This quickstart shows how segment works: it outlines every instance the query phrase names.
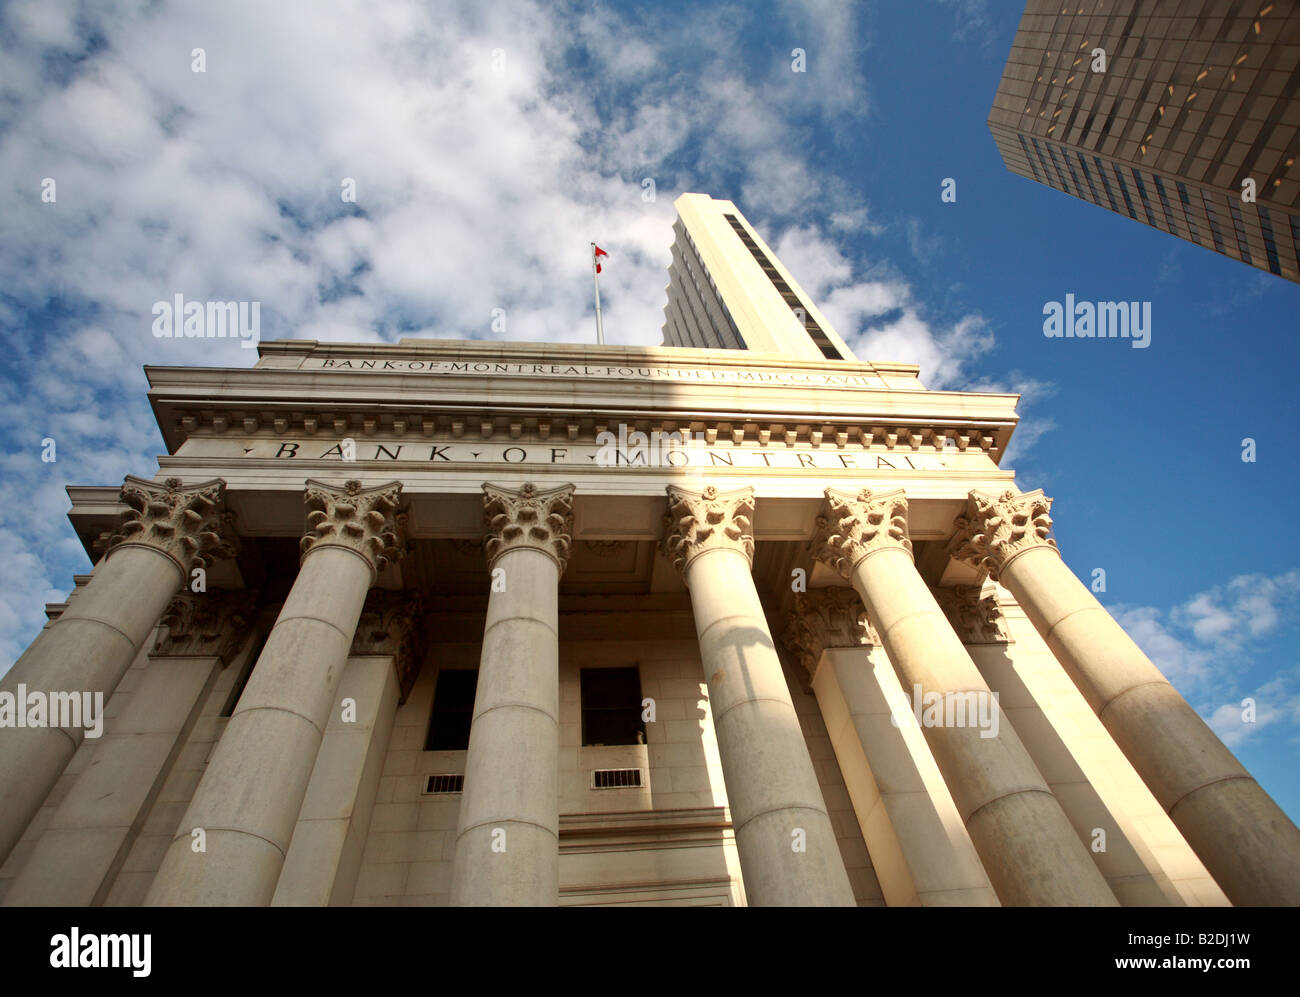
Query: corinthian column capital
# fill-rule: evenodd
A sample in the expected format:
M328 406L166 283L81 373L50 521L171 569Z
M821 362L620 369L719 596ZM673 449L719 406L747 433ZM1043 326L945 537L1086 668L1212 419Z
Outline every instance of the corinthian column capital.
M782 635L783 643L800 661L808 672L811 681L815 677L823 652L828 648L850 648L881 644L879 638L867 617L865 608L857 592L853 588L829 587L796 594L794 611L790 615Z
M107 544L109 555L125 546L148 546L171 558L186 579L195 568L208 566L215 559L235 556L238 552L238 539L234 530L234 515L225 509L225 482L219 478L186 488L180 478L167 478L162 483L127 475L120 493L121 500L129 507Z
M252 590L213 590L200 594L183 592L175 597L159 620L168 630L157 639L151 653L157 656L208 656L220 658L223 668L242 644L256 616L257 592Z
M572 505L575 488L570 484L548 489L538 489L533 483L525 483L517 490L484 483L484 515L489 532L484 542L490 569L504 553L521 548L534 549L552 558L557 564L562 576L570 555L573 525Z
M424 608L422 596L417 591L404 590L392 592L372 588L368 594L354 634L350 654L392 656L399 683L400 703L404 703L419 673L425 650L424 630L420 619Z
M754 542L751 531L755 505L752 486L721 494L715 486L709 485L700 493L668 485L669 513L665 520L664 552L678 570L684 572L695 558L706 551L717 549L729 549L743 554L752 565Z
M817 520L817 529L809 548L815 557L834 568L845 578L851 578L854 567L868 555L882 549L899 548L911 555L912 545L908 536L907 499L902 488L878 493L864 488L857 494L827 488L825 492L825 511Z
M359 480L349 480L341 487L309 478L304 494L304 502L307 509L307 531L299 545L304 557L313 550L328 546L344 547L359 555L370 565L373 578L404 555L406 514L399 510L400 481L364 489Z
M1026 494L1008 490L996 496L976 491L970 492L965 512L954 519L954 534L947 548L948 555L985 571L996 582L1010 560L1027 550L1038 548L1058 549L1055 540L1049 536L1052 524L1049 513L1052 502L1040 489Z
M1010 643L1011 639L1005 618L1002 613L995 594L984 595L980 586L958 586L950 587L935 587L930 590L937 603L964 644Z

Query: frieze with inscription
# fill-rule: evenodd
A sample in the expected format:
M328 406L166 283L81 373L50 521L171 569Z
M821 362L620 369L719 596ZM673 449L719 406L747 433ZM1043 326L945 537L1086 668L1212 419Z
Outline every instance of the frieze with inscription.
M590 444L513 443L478 441L402 441L249 438L243 439L190 438L180 455L279 461L337 461L344 464L360 462L417 463L435 467L502 464L511 465L547 465L630 470L731 468L816 471L820 472L877 470L942 471L950 467L948 456L939 454L827 450L818 451L805 448L778 448L714 447L696 440L678 447L646 448L632 451L604 448Z
M884 381L877 375L866 373L831 373L823 371L763 370L732 368L650 365L579 365L482 361L457 361L363 358L305 360L301 369L403 373L491 375L517 375L547 377L587 377L623 380L678 380L709 382L855 388L884 388Z

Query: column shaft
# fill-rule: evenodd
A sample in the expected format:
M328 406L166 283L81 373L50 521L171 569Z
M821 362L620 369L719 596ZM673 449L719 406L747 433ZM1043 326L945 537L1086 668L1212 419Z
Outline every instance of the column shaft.
M571 547L573 485L539 491L531 482L515 490L484 483L484 517L489 530L485 544L492 579L471 728L450 893L454 906L555 906L559 898L558 797L558 585Z
M145 905L266 906L271 900L328 719L372 574L369 564L354 552L329 545L308 553L296 580L156 876ZM195 828L203 828L207 848L200 853L193 850Z
M341 488L308 480L305 495L308 526L299 573L151 886L145 905L265 906L271 901L330 715L337 706L336 695L368 590L379 573L402 555L405 515L396 509L401 486L394 483L367 489L354 479Z
M897 700L910 698L902 692L896 675L882 651L864 648L826 648L812 682L886 902L893 906L999 906L998 900L920 729L909 714L901 717Z
M748 902L753 906L855 906L855 899L787 685L752 578L749 559L742 553L725 547L709 550L691 559L686 572L727 793Z
M1300 905L1300 831L1063 562L1054 548L1039 546L1026 549L1005 563L999 579L1014 596L1119 746L1229 899L1236 905Z
M1116 900L1013 729L1003 719L994 737L973 726L925 725L923 731L966 824L970 837L1000 898L1008 905L1116 905ZM989 689L917 571L908 551L896 546L879 548L856 563L851 578L906 689L947 694L972 692L990 697Z
M142 821L170 769L170 765L220 667L220 657L152 658L126 707L94 749L93 757L54 813L42 837L5 899L5 906L52 906L85 907L102 903Z
M355 704L356 716L345 721L339 709L331 712L271 906L343 906L350 905L400 691L392 656L349 657L338 691L338 700L351 699Z
M42 632L0 683L0 691L15 693L19 684L47 693L102 693L106 702L177 590L188 582L191 569L205 566L211 558L235 554L233 517L224 510L224 482L219 479L187 487L176 477L157 482L127 476L120 497L127 508L111 541L109 553L57 621ZM83 739L83 727L2 727L0 735L0 861L7 857Z
M469 743L450 897L453 906L556 906L559 898L558 871L558 585L561 570L553 556L532 547L514 547L493 560L493 571L501 585L494 584L489 600Z
M101 693L106 702L184 580L174 559L151 547L127 546L113 552L98 568L61 616L35 640L0 683L0 691L15 693L20 683L29 691ZM84 738L84 727L51 727L0 727L0 794L6 803L0 810L0 859L9 854Z

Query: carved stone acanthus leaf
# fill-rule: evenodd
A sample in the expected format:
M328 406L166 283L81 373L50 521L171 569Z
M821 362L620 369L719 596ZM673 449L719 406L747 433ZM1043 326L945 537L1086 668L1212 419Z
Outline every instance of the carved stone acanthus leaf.
M731 549L743 554L752 564L754 543L751 531L755 505L752 486L721 494L715 486L709 485L701 492L694 492L668 485L669 513L664 519L665 531L662 550L678 570L684 572L691 561L700 554L718 548Z
M957 635L965 644L1010 643L1011 638L995 594L982 595L980 586L959 586L931 589L937 603L944 612Z
M880 645L879 638L867 617L865 607L854 588L830 587L796 594L794 611L789 616L782 637L785 644L807 670L811 679L815 676L823 651L828 648L845 648Z
M1026 550L1041 546L1057 550L1056 542L1050 535L1052 521L1049 514L1052 502L1040 489L1023 494L1008 490L995 497L978 491L970 491L966 511L954 519L954 534L947 548L948 554L954 559L968 563L986 572L996 582L1009 560Z
M255 621L258 593L253 590L227 590L213 589L203 593L184 592L173 599L159 621L166 629L165 634L159 636L151 653L156 656L209 656L221 658L223 668L243 643L249 627Z
M180 478L169 478L161 483L127 475L120 493L121 501L130 508L122 514L117 530L108 538L107 549L109 554L125 545L142 545L154 547L172 558L188 578L195 568L206 567L215 559L237 556L239 543L234 528L234 514L225 510L225 482L219 478L186 488Z
M538 489L533 483L525 483L518 489L508 489L486 483L482 486L484 494L484 516L488 531L484 544L490 568L503 553L526 547L537 550L556 560L561 576L567 565L572 545L574 485L569 484L549 489Z
M304 498L307 514L307 531L299 544L303 557L314 549L325 546L345 546L366 558L376 575L401 558L405 551L406 514L399 509L400 481L364 489L359 480L348 480L342 487L314 480L307 480Z
M350 655L392 655L400 689L400 701L404 702L418 675L423 659L426 645L424 628L421 624L424 604L419 592L370 589L356 628Z
M850 578L856 564L872 552L887 547L897 547L911 554L912 545L908 535L908 504L903 489L874 493L866 488L855 494L827 488L825 492L824 514L817 519L817 528L808 549L815 557L834 568L845 578Z
M592 541L584 541L584 545L587 551L596 557L607 558L615 556L626 548L628 542L617 540L596 540Z

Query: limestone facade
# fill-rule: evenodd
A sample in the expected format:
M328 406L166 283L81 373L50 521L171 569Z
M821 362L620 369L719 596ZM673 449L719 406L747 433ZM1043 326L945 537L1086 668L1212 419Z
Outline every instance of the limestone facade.
M1014 395L926 391L915 367L725 351L410 340L391 345L265 342L256 368L149 367L150 396L166 447L156 480L73 488L71 521L95 563L0 687L103 694L102 731L73 726L0 727L0 898L5 904L475 905L1208 905L1300 902L1297 831L1066 568L1051 536L1050 499L1020 492L1000 461L1016 422Z

